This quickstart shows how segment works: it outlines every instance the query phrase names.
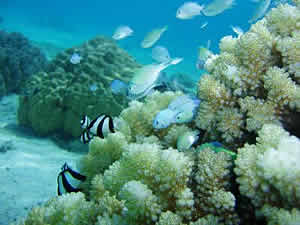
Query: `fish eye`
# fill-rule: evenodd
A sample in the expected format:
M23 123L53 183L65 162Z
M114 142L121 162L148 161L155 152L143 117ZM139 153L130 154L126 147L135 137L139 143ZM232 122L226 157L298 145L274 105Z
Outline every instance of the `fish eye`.
M176 120L181 120L181 115L177 115L176 118Z

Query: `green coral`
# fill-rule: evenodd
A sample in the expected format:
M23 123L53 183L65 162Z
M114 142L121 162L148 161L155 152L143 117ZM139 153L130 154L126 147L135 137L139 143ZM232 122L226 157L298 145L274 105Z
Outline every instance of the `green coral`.
M241 146L247 141L254 142L255 134L264 124L271 123L277 124L282 123L290 130L298 130L288 118L295 114L300 114L300 81L299 77L300 47L300 34L299 30L300 18L300 8L287 4L280 4L277 8L273 8L269 14L263 19L252 25L249 31L237 38L225 37L221 40L220 45L221 53L218 55L212 55L206 62L205 67L209 74L202 75L198 85L198 95L203 101L200 105L196 121L196 125L200 128L206 130L211 140L217 139L230 145L235 148Z
M283 209L279 209L275 207L271 207L267 205L262 209L263 213L268 219L268 225L274 225L278 224L287 225L293 225L300 224L300 213L299 209L294 208L290 211L285 210Z
M74 137L78 137L81 131L80 124L73 121L79 121L82 116L86 114L93 119L101 112L112 115L118 115L123 108L127 105L128 101L124 96L114 95L109 88L112 80L117 79L127 82L131 79L134 69L140 67L133 58L115 44L112 40L99 36L79 46L68 49L59 54L53 59L48 67L45 71L34 75L25 83L23 93L20 97L20 103L18 111L18 120L20 124L30 127L39 135L48 135L59 132L65 136ZM73 64L69 61L71 57L76 51L83 59L77 64ZM94 91L90 90L91 85L97 85L97 90Z

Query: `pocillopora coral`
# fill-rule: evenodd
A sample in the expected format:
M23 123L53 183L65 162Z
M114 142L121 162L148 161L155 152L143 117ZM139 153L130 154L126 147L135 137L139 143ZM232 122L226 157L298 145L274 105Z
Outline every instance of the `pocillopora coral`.
M196 122L197 126L202 129L206 130L211 138L216 138L220 141L230 144L234 147L242 146L247 141L254 142L257 130L267 123L283 124L286 129L290 131L299 131L299 126L295 125L295 116L291 119L292 115L296 114L299 122L300 106L300 80L299 76L300 72L300 8L287 4L280 4L277 8L273 8L267 16L252 26L250 30L246 33L237 38L229 36L223 38L220 43L221 54L217 55L212 55L206 62L205 67L208 73L200 79L198 87L198 97L203 99L203 103L200 105Z
M278 224L291 225L295 225L300 223L300 212L298 207L298 209L294 208L290 211L284 210L285 209L280 209L266 205L263 209L264 216L265 215L268 219L268 225Z
M239 189L241 194L246 196L251 199L253 205L259 210L266 205L283 208L287 210L300 207L300 167L299 163L300 157L300 140L294 136L290 136L284 129L279 126L271 124L266 124L258 133L257 143L252 145L247 144L242 148L238 150L237 158L235 162L236 166L234 170L237 175L237 182L240 184Z
M300 200L300 140L295 136L286 116L290 116L290 120L299 114L299 83L297 67L290 65L298 60L292 49L299 47L295 44L299 37L299 0L296 7L286 4L274 9L262 20L253 26L249 32L237 38L227 37L222 39L220 46L222 54L213 56L206 61L206 67L210 75L204 75L199 84L199 97L203 99L196 120L183 125L175 125L159 130L153 129L152 122L157 112L167 107L172 100L183 93L163 92L155 92L143 101L132 101L127 108L123 110L118 118L114 118L116 125L116 132L108 135L105 139L95 138L90 142L88 154L78 163L79 171L88 177L82 185L83 192L64 195L51 200L45 205L32 210L22 225L59 225L63 224L98 225L217 225L300 224L299 212ZM205 144L178 151L176 144L179 137L186 132L195 131L195 125L207 132L202 138L209 140L222 139L224 147L217 147L212 144ZM229 150L227 146L240 146L236 153L235 148ZM283 27L284 20L289 28ZM286 44L295 45L291 49Z
M215 214L220 218L222 218L229 224L238 224L238 218L235 212L235 197L230 191L230 184L231 174L230 170L232 169L233 165L232 159L230 155L224 152L216 153L208 146L203 149L197 148L195 152L196 162L193 172L193 182L192 186L195 186L196 189L195 200L196 201L195 206L197 209L197 213L204 215L207 215L208 213Z

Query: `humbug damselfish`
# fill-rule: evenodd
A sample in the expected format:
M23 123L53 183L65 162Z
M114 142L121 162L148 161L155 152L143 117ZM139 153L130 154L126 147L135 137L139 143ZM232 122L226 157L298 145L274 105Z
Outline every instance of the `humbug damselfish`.
M58 187L57 189L58 195L61 195L67 193L74 192L78 192L82 190L79 188L78 187L81 182L85 181L86 178L87 177L75 171L66 163L64 163L59 174L57 178Z
M91 121L85 114L81 120L81 128L83 128L84 129L81 135L81 140L83 143L87 143L95 136L99 136L97 137L104 138L109 132L113 133L115 132L114 127L112 116L102 114L98 116L93 120Z

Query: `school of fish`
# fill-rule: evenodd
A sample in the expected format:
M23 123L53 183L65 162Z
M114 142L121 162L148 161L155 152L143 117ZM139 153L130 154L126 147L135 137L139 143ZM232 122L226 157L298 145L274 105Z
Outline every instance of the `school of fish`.
M155 89L163 86L167 89L171 87L163 71L171 65L175 65L181 62L184 58L178 57L172 58L168 50L165 46L155 45L168 29L167 25L155 28L149 31L140 43L140 47L146 49L153 47L151 55L154 62L143 66L135 70L131 80L127 83L121 80L113 80L110 86L111 92L116 95L122 95L131 100L137 100L151 94ZM158 112L152 121L152 125L155 130L165 129L174 124L189 123L194 119L198 108L202 101L195 96L183 90L184 94L177 97L164 109ZM208 17L216 16L231 8L236 4L235 0L212 0L206 5L191 1L183 3L177 10L175 14L176 18L182 20L189 20L201 15ZM87 144L95 137L106 138L109 133L113 133L118 129L117 120L106 114L102 114L91 120L87 115L83 115L80 124L82 131L80 138L83 143ZM57 179L57 190L58 196L67 193L81 191L80 184L85 181L86 177L73 169L66 163L62 167ZM200 130L193 130L185 133L179 136L177 142L177 150L184 151L189 149L199 142L201 134ZM207 59L214 56L213 52L209 49L212 41L208 40L206 46L200 46L198 49L198 57L196 63L196 69L203 70ZM250 0L258 6L248 22L253 23L262 18L270 7L271 0ZM134 31L129 25L120 25L115 30L112 36L114 40L119 41L133 35ZM84 59L79 52L74 52L68 61L76 67ZM244 33L240 27L231 25L231 30L240 38ZM97 83L91 83L88 88L91 93L96 93L98 89ZM222 144L217 142L210 142L216 147L216 151L228 151L222 148ZM208 21L205 21L198 27L203 30L208 24ZM236 68L228 67L228 73L233 73ZM236 158L235 153L229 151L227 153Z

